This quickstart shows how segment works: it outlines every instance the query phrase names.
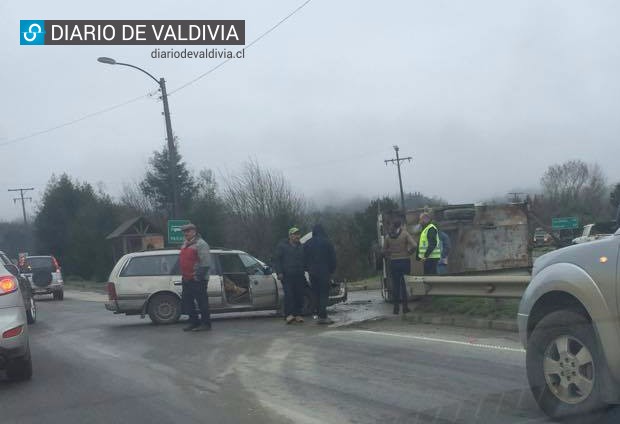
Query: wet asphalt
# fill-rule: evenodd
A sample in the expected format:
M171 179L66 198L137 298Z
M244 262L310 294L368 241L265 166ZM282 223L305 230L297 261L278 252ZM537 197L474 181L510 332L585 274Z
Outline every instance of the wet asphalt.
M321 327L309 321L301 325L285 325L282 320L269 313L221 316L214 319L213 332L187 333L180 331L185 323L168 326L154 326L149 320L113 314L104 310L100 295L68 293L64 302L39 301L39 320L31 329L31 344L34 363L34 378L26 383L8 383L0 373L0 423L5 424L127 423L132 422L167 423L526 423L548 422L538 410L528 389L524 368L524 354L514 334L409 324L398 320L355 323L386 311L374 294L367 294L375 300L366 302L363 294L355 294L350 304L334 308L331 315L338 323L332 327ZM620 415L613 409L602 422L617 422Z

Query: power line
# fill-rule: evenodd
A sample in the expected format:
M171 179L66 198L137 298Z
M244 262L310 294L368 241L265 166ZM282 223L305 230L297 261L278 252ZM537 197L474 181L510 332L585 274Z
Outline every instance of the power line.
M237 51L246 50L250 48L259 41L270 33L276 29L311 2L313 0L307 0L299 6L262 34L247 45L242 49ZM212 73L233 59L231 56L230 58L226 59L202 74L186 83L169 92L168 94L171 95L191 85Z
M50 128L32 133L28 135L9 140L5 142L0 142L0 147L19 142L63 128L67 127L92 117L106 113L142 99L151 95L150 93L129 100L124 102L93 113L88 114L76 119ZM285 22L311 2L313 0L307 0L262 34L246 46L241 50L246 50L251 47ZM169 92L169 96L191 85L212 73L221 67L232 59L228 58L197 77Z
M25 200L33 201L31 197L24 197L24 192L27 191L32 191L35 189L33 188L19 188L15 189L11 189L7 190L10 192L15 192L19 191L20 193L20 197L18 198L14 198L13 200L15 204L18 200L21 200L23 215L24 225L27 225L27 219L25 207Z
M149 93L126 101L122 103L103 109L96 112L90 113L81 117L65 123L43 130L32 133L28 135L8 140L10 141L2 142L0 143L0 147L8 145L29 139L39 135L45 134L61 128L67 127L87 119L103 114L122 107L142 99L150 96L150 93Z

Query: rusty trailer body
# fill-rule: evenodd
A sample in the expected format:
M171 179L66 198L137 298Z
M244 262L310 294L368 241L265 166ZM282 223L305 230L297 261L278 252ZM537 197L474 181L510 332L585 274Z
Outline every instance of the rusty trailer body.
M448 260L448 275L527 274L532 267L532 244L530 240L530 227L527 203L512 203L510 204L472 204L444 206L433 208L430 212L438 228L448 234L451 241L451 248ZM402 211L379 213L378 220L379 245L383 247L383 242L394 219L402 219ZM419 209L406 212L405 216L407 229L418 242L421 229L418 225L419 215L429 209ZM383 259L383 277L384 297L391 298L387 263ZM424 275L422 265L413 254L411 262L411 275L418 276Z

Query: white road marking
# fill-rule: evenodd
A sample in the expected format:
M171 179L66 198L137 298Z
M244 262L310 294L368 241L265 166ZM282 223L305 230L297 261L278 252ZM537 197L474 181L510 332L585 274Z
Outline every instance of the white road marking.
M417 336L397 333L363 330L351 330L352 333L383 336L422 341L440 343L459 345L486 349L525 353L525 349L498 345L493 345L477 343L446 339L437 338L422 336ZM324 333L325 335L342 334L347 334L340 332L332 332L328 333Z

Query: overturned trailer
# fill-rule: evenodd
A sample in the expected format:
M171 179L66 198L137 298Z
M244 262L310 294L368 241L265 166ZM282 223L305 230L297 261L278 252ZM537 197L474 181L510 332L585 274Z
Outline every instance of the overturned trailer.
M474 275L485 276L499 273L506 274L523 274L530 271L532 264L532 244L529 235L531 231L527 203L513 203L509 204L474 204L456 205L410 210L404 214L400 211L379 211L377 225L379 246L381 250L392 223L395 219L405 220L407 229L418 243L421 230L418 224L420 213L430 212L439 229L447 233L451 241L451 248L448 260L448 274L468 276ZM382 271L382 292L386 300L391 301L391 287L389 269L386 258L377 261L378 268ZM411 276L423 276L423 267L414 254L411 258Z

